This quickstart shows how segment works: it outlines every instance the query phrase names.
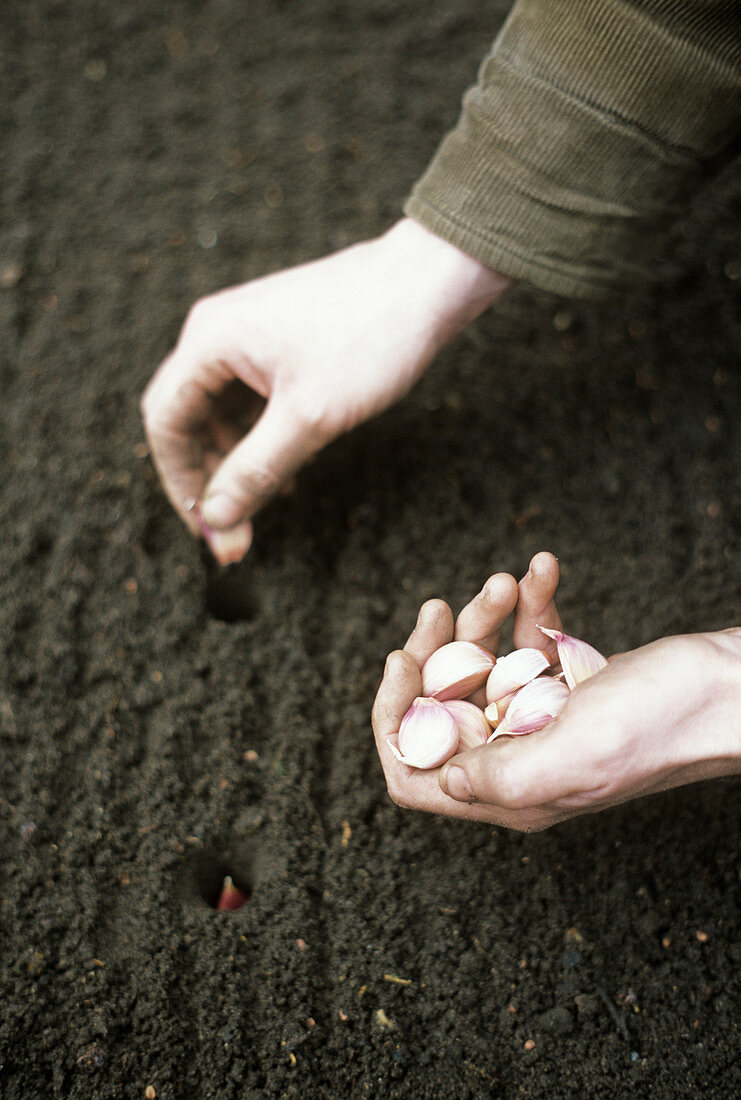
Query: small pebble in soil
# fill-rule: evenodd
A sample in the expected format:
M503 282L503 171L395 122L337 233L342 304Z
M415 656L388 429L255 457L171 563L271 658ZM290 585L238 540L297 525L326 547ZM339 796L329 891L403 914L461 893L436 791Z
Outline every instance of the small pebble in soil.
M556 1034L565 1034L569 1032L573 1029L574 1022L570 1013L564 1006L556 1006L555 1007L541 1014L538 1018L538 1022L540 1026L544 1031Z

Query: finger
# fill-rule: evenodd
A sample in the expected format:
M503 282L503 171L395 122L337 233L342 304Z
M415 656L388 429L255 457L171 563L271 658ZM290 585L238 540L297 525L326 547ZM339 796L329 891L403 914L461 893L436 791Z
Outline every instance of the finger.
M242 560L252 544L253 534L253 528L251 523L244 523L225 531L212 530L208 543L211 550L218 562L222 565L234 564Z
M420 670L428 657L439 648L453 639L453 614L446 602L439 599L432 599L423 604L420 610L415 628L404 646L404 651L414 657Z
M228 531L214 531L205 522L198 501L193 499L185 504L189 514L195 518L198 530L216 559L222 565L228 565L240 561L252 543L252 525L248 523L239 525Z
M514 620L513 640L516 648L534 647L546 651L553 661L558 660L556 643L549 639L539 630L538 626L561 630L562 624L554 600L559 578L558 560L549 552L540 552L532 558L528 572L518 585L519 593Z
M313 434L305 430L284 402L274 399L269 401L263 413L247 436L231 451L221 464L207 486L202 505L203 515L209 526L218 530L226 530L248 520L279 491L282 487L316 451L319 445Z
M498 646L500 630L504 622L515 608L518 600L518 587L514 577L506 573L498 573L489 578L482 589L459 614L455 628L455 640L474 641L495 654Z
M161 365L146 389L141 402L142 414L152 457L170 502L186 524L194 533L198 533L196 521L188 511L187 502L200 497L207 480L207 463L206 428L214 395L227 384L231 376L225 364L202 362L186 340L182 340L177 349Z
M403 718L412 703L421 694L421 675L415 659L408 653L402 650L391 652L387 658L383 677L374 702L372 713L372 723L378 749L384 759L388 753L388 739L397 734Z
M376 745L392 799L399 805L421 809L436 813L464 811L464 816L468 816L469 807L461 807L443 794L438 785L435 772L414 769L399 761L390 748L395 744L402 719L413 702L421 693L421 674L416 660L408 651L393 651L387 658L383 679L377 693L372 712L372 724Z
M439 780L441 789L458 801L498 806L511 811L527 811L548 808L567 810L599 798L600 781L603 777L594 755L594 729L590 720L588 727L568 714L568 703L560 717L542 730L528 735L498 738L489 744L454 757L443 766Z

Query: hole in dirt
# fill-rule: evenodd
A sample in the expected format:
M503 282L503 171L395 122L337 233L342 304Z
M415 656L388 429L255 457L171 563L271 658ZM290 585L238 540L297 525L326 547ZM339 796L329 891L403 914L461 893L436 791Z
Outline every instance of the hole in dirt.
M191 900L203 904L212 909L216 909L223 894L226 880L230 879L233 886L248 902L252 892L251 875L241 866L212 852L203 851L194 856L192 867L192 890L188 891ZM225 908L237 908L244 903L239 900L239 904L230 905Z
M255 617L259 609L254 587L254 580L247 567L239 564L222 567L215 562L208 551L203 550L206 577L205 586L205 606L209 614L218 620L228 623L250 620Z

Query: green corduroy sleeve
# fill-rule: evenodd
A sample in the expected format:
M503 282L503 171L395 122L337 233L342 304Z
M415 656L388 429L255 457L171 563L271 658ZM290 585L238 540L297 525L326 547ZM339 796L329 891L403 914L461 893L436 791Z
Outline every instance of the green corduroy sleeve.
M466 93L458 126L446 137L404 206L405 214L499 272L564 296L603 299L641 279L667 227L683 210L699 185L738 150L741 133L741 5L738 0L518 0L480 69L478 84Z

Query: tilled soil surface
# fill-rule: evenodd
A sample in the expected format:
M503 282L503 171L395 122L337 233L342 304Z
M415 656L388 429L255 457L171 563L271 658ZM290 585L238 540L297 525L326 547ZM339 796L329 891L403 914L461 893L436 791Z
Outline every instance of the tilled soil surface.
M441 594L459 608L497 568L522 573L533 551L551 548L562 561L561 611L570 630L612 653L669 633L720 628L741 621L739 582L739 169L712 181L656 259L654 282L613 307L587 308L520 287L468 331L396 409L333 445L259 521L255 548L244 567L219 575L167 506L144 446L137 399L196 296L384 231L448 125L507 7L503 2L280 1L5 0L0 16L2 149L0 599L0 1092L5 1100L142 1098L375 1097L411 1098L739 1096L738 782L728 781L679 790L528 836L400 811L388 799L369 729L369 712L386 653L403 642L424 598ZM237 913L217 913L212 905L226 871L251 895Z

